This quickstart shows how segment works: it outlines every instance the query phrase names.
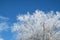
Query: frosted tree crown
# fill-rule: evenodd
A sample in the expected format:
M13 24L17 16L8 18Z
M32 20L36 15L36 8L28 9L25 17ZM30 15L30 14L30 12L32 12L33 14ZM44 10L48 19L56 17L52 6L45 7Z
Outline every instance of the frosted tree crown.
M37 10L31 15L29 12L25 15L18 15L17 18L18 22L16 23L14 23L13 27L13 31L16 31L14 32L18 31L17 36L16 34L16 39L19 40L60 40L60 19L59 21L60 17L60 12L56 12L56 14L52 11L46 13L46 12L38 10Z

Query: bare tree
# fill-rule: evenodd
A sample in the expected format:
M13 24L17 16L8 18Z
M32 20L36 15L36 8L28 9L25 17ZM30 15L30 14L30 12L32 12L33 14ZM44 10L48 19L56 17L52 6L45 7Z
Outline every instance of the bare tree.
M31 14L33 15L29 14L29 12L25 15L21 15L17 16L17 18L18 22L16 23L14 23L13 27L14 25L13 30L13 31L17 31L16 40L60 40L60 31L59 33L60 30L58 30L60 27L60 22L59 17L60 19L60 13L58 12L57 11L55 15L53 11L46 13L42 11L36 10L35 13Z

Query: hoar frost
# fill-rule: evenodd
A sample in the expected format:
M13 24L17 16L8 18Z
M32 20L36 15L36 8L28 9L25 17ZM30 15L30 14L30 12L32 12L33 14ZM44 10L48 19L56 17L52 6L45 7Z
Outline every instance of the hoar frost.
M17 18L18 22L16 23L14 23L13 27L12 31L13 29L13 32L17 32L16 37L15 35L16 39L17 40L60 40L60 19L59 21L60 16L60 12L53 13L55 12L52 11L47 13L43 11L37 10L32 14L32 15L28 13L25 15L18 15Z

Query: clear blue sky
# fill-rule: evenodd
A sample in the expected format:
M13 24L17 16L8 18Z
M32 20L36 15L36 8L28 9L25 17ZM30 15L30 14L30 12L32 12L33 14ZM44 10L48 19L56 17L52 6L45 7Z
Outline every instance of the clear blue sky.
M0 0L0 15L3 16L11 18L12 22L14 17L15 20L16 14L17 16L20 12L20 14L24 14L28 11L31 13L35 11L37 9L39 9L45 11L50 11L51 10L56 11L60 11L60 0Z
M50 11L51 10L56 11L60 11L60 0L0 0L0 16L4 16L10 18L11 22L15 22L17 20L15 20L17 15L20 13L20 14L24 14L28 11L31 13L35 11L37 9L45 11ZM11 35L14 35L12 33L8 31L9 32L4 32L1 34L5 39L6 40L10 40L11 37L13 39ZM6 37L5 38L5 36L6 36Z

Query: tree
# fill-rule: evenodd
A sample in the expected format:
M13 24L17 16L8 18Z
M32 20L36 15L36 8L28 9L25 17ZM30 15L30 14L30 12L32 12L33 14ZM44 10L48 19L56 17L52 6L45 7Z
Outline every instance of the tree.
M42 11L38 10L36 10L35 13L31 14L29 14L29 12L25 15L21 15L17 16L17 18L18 22L16 23L14 23L13 27L13 31L17 32L16 39L17 40L60 40L60 29L59 31L60 27L60 12L56 12L56 13L55 15L53 11L46 13Z

